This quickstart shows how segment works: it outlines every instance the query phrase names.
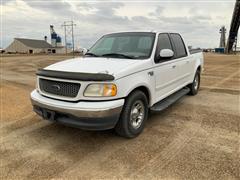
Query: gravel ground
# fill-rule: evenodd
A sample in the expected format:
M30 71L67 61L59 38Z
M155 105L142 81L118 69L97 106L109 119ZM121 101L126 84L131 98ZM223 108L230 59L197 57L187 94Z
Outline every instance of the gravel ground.
M66 56L15 56L1 57L1 118L0 135L1 139L0 154L0 179L74 179L78 178L87 179L91 178L126 179L240 179L240 60L240 56L231 56L212 54L205 54L205 69L202 77L201 88L198 95L193 97L187 96L167 109L160 113L151 114L144 131L138 138L128 140L117 136L111 131L96 132L92 131L85 131L45 121L33 113L28 94L35 88L35 73L36 69L67 58Z

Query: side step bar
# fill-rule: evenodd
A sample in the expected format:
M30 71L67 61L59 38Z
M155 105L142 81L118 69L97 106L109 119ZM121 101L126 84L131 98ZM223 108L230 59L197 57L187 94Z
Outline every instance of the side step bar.
M161 111L165 109L177 101L182 97L190 92L190 89L186 87L182 89L169 96L153 105L150 109L152 111L157 112Z

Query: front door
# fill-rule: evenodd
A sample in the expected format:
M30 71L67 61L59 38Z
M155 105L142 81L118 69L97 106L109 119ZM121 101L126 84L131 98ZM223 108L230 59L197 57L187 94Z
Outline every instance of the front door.
M161 50L164 49L170 49L174 51L174 49L171 42L168 34L167 33L163 33L158 35L158 42L155 57L154 71L155 75L155 89L156 95L155 93L156 98L156 102L161 100L171 94L177 87L176 82L178 78L179 74L178 60L174 57L167 59L161 59L159 55Z

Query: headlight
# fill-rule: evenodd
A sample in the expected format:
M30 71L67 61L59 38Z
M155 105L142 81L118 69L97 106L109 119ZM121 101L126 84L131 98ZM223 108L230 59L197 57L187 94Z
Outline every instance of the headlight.
M114 84L92 84L88 85L84 92L84 96L91 97L111 97L116 95L117 93L117 86Z

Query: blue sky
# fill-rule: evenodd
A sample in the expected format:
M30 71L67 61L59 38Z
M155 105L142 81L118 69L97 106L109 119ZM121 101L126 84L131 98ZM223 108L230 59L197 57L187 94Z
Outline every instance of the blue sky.
M152 30L180 32L183 36L189 45L196 47L215 47L219 46L219 41L220 37L219 30L222 25L225 25L228 31L230 26L235 0L202 0L198 1L194 0L170 0L136 1L132 0L118 1L96 1L46 0L39 1L37 0L1 0L1 36L0 38L1 42L0 46L5 47L11 43L14 37L42 39L46 35L50 38L49 25L53 24L57 33L64 39L64 33L62 25L64 21L72 20L76 23L75 32L75 39L77 47L89 47L100 37L106 33L131 30Z

